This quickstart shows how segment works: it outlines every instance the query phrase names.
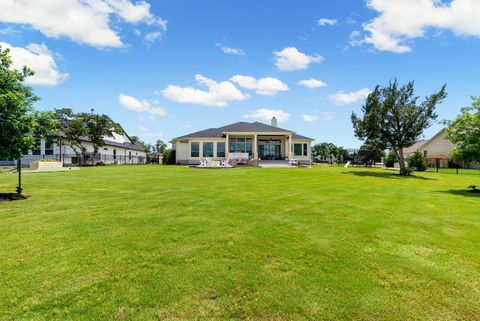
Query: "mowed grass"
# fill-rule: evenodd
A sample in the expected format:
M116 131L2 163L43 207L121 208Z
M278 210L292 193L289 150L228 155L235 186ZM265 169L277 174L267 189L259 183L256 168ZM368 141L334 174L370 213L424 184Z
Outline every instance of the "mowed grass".
M426 173L403 179L380 169L349 168L200 170L152 165L85 168L75 172L24 175L25 193L31 197L26 201L0 203L0 320L408 320L480 320L480 197L464 192L469 184L480 184L480 176ZM14 190L16 175L4 174L0 176L0 191Z

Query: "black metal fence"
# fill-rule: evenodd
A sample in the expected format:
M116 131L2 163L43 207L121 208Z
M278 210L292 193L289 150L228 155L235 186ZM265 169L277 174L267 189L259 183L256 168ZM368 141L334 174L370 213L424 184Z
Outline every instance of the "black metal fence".
M32 162L40 160L49 160L62 162L66 166L78 166L101 165L138 165L147 163L147 158L143 156L108 155L97 153L98 154L88 153L84 155L80 154L65 154L43 155L26 155L21 159L22 166L29 166ZM0 160L0 166L16 166L16 160Z
M427 162L428 164L427 172L445 173L452 174L475 175L480 175L480 164L474 164L456 163L453 159L443 158L429 158Z

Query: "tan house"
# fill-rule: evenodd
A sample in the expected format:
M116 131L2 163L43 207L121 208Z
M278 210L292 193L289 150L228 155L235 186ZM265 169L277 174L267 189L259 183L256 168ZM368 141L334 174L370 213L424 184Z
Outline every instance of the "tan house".
M453 163L452 160L451 154L455 146L453 143L446 138L446 131L444 128L440 131L429 140L425 140L419 141L410 147L405 149L404 148L404 153L405 159L417 150L421 151L427 159L428 165L434 167L439 166L437 167L446 168L451 167ZM475 165L471 167L478 167Z
M310 164L311 160L311 143L313 139L298 134L291 130L283 129L278 127L276 118L273 118L271 125L258 122L239 122L217 128L211 128L189 134L175 138L171 141L172 147L176 152L176 160L178 164L198 164L204 159L209 158L216 161L241 159L264 161L281 161L296 160L300 163L305 164Z

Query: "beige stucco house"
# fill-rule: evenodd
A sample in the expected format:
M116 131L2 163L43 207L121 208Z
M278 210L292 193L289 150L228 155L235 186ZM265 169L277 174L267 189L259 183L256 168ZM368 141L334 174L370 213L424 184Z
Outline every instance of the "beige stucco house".
M410 147L405 149L404 150L404 154L405 158L406 158L416 151L418 150L422 152L427 159L429 166L436 167L437 165L442 168L447 168L453 166L451 154L455 146L451 141L446 138L446 131L444 128L440 131L429 140L423 140L419 141ZM469 167L478 167L478 165L472 165Z
M199 164L202 159L209 158L220 161L235 159L241 157L245 157L251 160L268 161L282 161L295 159L302 164L309 164L311 161L311 143L313 139L298 134L293 131L277 127L277 120L273 117L271 125L258 122L239 122L217 128L211 128L189 134L175 138L171 141L172 147L176 152L176 161L180 164Z

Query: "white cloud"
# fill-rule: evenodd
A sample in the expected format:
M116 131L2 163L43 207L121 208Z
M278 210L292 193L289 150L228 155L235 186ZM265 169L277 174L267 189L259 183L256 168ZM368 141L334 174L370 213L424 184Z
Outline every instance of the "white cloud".
M146 34L144 38L146 42L152 43L156 41L158 39L162 37L163 33L158 31L154 31L156 32L150 32Z
M137 112L144 112L149 114L152 116L159 116L163 117L168 115L167 111L162 107L158 106L159 102L156 100L139 100L132 96L121 93L118 97L118 101L120 105L129 110Z
M480 1L476 0L452 0L447 2L438 0L368 0L367 6L380 14L375 18L362 26L367 33L361 42L373 45L375 49L383 51L390 51L398 53L403 53L411 51L409 41L416 38L423 37L428 29L434 28L442 30L450 30L455 34L461 36L473 36L480 37Z
M306 69L310 64L315 63L319 63L323 61L323 57L317 54L313 55L307 55L299 51L294 47L287 47L280 51L274 52L276 59L275 63L278 70L283 71L292 71Z
M319 25L317 26L332 26L337 24L337 20L336 19L332 19L322 18L323 19L319 19L317 24Z
M236 75L230 78L230 80L235 83L242 87L247 89L254 90L257 94L267 96L276 96L278 92L283 91L288 91L289 89L287 85L278 79L269 77L257 79L251 76Z
M305 80L300 80L298 83L299 85L304 86L308 88L313 89L327 86L327 83L323 82L323 81L312 78L311 79Z
M26 48L18 47L14 47L9 44L4 42L0 42L0 47L4 48L9 48L12 61L12 68L19 70L23 69L24 65L36 72L33 76L26 79L25 83L33 85L37 85L54 86L66 80L69 76L67 73L63 73L59 71L53 55L46 45L33 43L28 45Z
M245 114L243 117L247 119L252 119L264 121L270 121L273 117L277 117L278 122L286 122L290 119L290 114L282 110L278 109L276 110L264 108L260 108L248 114Z
M223 44L219 43L217 43L216 46L220 48L225 54L229 55L233 55L246 56L246 54L244 50L240 48L235 48L224 46Z
M199 84L207 87L208 91L198 89L191 87L182 87L174 85L170 85L161 92L169 100L180 103L186 103L219 107L226 107L230 101L242 101L246 99L248 95L245 95L241 92L229 81L217 82L211 79L209 79L199 74L196 74L195 78Z
M319 120L319 116L317 115L312 115L305 114L301 115L304 121L309 122L314 122L318 120Z
M369 95L370 91L368 88L363 88L357 91L347 93L343 91L340 91L334 94L330 95L330 98L335 104L340 105L344 105L354 103L366 98Z
M118 32L111 27L109 18L113 17L130 24L137 24L142 23L154 27L157 32L166 32L167 22L152 14L150 10L150 4L144 1L133 2L129 0L40 0L35 1L29 0L1 0L0 5L0 22L16 24L30 25L48 37L53 38L66 37L76 42L96 47L123 47L124 45Z

